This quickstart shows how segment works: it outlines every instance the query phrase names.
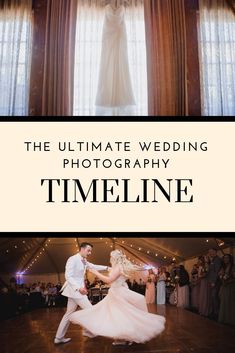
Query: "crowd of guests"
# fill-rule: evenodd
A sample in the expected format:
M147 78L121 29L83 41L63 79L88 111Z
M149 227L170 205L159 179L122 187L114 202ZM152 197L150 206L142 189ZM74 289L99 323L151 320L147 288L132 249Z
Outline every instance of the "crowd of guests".
M159 305L167 302L178 307L192 310L203 316L226 324L235 325L235 268L232 254L225 254L222 258L217 255L216 249L209 249L208 254L204 256L200 256L194 265L190 275L183 265L178 265L173 262L168 272L165 267L160 268L157 275L151 270L149 270L145 294L147 304L155 303Z
M217 254L216 249L210 249L207 256L200 256L196 264L194 264L191 274L191 306L201 315L217 320L222 323L235 325L235 268L233 256L230 254L225 254L221 259Z
M37 308L46 307L64 306L66 302L65 298L60 294L61 283L57 283L56 285L52 283L43 283L39 282L31 284L17 284L16 278L11 278L9 285L2 282L0 284L0 319L6 319L24 313Z
M225 254L222 258L218 256L216 249L210 249L207 255L198 257L197 263L194 264L190 274L183 265L179 265L173 262L169 268L164 267L159 267L156 275L152 269L149 270L147 280L139 279L139 281L127 279L127 283L130 289L141 294L145 295L147 304L152 304L163 305L167 303L174 305L178 307L192 310L203 316L216 320L222 323L235 325L235 268L233 256L229 254ZM8 286L0 282L0 319L5 319L36 308L45 307L66 306L66 298L61 295L60 291L61 287L61 283L54 284L37 282L30 285L21 284L17 284L13 277ZM88 290L88 296L93 304L104 297L101 295L96 297L96 302L92 296L94 293L93 289L99 289L100 293L104 293L107 286L101 281L95 277L93 281L85 280L85 285Z
M8 285L0 279L0 320L11 318L20 314L28 312L35 309L47 307L49 308L54 307L62 307L66 306L67 302L67 298L61 295L60 291L62 287L61 283L54 284L50 282L49 283L37 282L30 284L18 284L16 278L11 278ZM104 283L96 278L91 283L87 278L85 281L85 285L88 290L94 288L100 288L104 286ZM98 301L94 301L91 295L92 291L89 291L89 298L93 304Z

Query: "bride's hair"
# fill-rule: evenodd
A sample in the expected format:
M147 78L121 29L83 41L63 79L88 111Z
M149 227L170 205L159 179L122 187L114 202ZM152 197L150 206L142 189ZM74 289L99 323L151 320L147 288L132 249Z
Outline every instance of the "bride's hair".
M114 265L120 265L122 270L123 275L127 276L128 278L131 274L132 273L136 271L142 271L144 270L142 267L135 265L130 261L127 259L125 254L120 250L115 250L110 253L111 258L111 264Z

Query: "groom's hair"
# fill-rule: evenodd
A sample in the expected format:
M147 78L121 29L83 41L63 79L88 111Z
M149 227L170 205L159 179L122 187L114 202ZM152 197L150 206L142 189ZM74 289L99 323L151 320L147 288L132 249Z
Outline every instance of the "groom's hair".
M82 242L80 245L80 249L83 248L87 248L85 247L89 246L93 248L93 245L91 243L87 242Z

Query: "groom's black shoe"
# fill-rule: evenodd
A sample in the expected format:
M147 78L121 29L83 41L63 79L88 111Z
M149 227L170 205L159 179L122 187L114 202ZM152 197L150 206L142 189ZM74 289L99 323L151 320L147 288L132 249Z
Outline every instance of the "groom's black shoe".
M55 338L54 341L55 344L59 344L66 343L72 340L70 339L72 338L63 338L61 339Z

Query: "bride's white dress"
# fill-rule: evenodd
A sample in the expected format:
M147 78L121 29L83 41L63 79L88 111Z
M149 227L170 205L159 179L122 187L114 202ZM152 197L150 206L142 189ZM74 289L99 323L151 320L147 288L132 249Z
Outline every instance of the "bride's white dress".
M109 3L105 9L105 16L103 28L102 45L99 76L96 100L96 107L108 107L115 108L135 105L135 100L132 88L128 59L127 36L125 21L124 14L125 16L125 7L122 5L115 10Z
M70 315L70 321L83 327L96 336L103 336L115 339L119 339L139 343L145 343L161 333L165 327L165 318L159 315L148 313L146 302L144 296L129 289L126 283L124 276L120 276L117 280L112 283L107 296L103 300L89 308L78 311Z

